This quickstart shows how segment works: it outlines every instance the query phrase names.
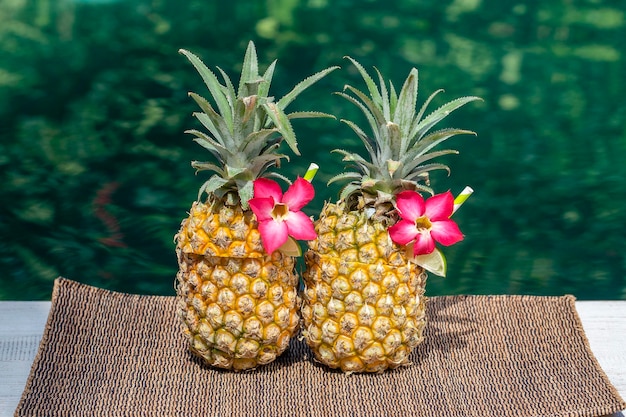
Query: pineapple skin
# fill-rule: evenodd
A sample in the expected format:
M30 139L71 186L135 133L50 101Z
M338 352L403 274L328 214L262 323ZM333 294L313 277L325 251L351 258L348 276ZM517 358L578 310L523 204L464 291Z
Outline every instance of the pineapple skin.
M229 206L211 197L207 203L194 202L188 217L182 221L181 227L175 238L179 270L177 274L177 312L181 319L184 333L187 338L190 350L211 366L238 371L250 369L270 363L288 348L290 339L298 331L300 302L297 292L298 277L294 270L294 259L276 250L270 257L264 253L254 214L249 210L244 211L240 205Z
M423 332L426 322L426 299L424 295L427 275L422 268L408 261L402 248L392 242L384 225L367 217L364 210L349 211L343 202L335 204L326 203L316 224L317 239L309 243L309 249L305 255L304 289L302 309L304 338L318 361L332 368L339 368L345 373L362 372L379 372L410 364L408 357L411 352L423 339Z

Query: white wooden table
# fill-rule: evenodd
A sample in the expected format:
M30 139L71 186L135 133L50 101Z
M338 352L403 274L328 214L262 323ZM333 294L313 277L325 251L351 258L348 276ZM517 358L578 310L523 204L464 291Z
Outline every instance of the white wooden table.
M1 301L0 306L0 417L7 417L13 415L23 390L42 335L50 308L50 302L23 302ZM597 359L613 384L621 394L622 398L626 398L626 301L578 301L576 305L591 347ZM614 416L626 417L624 411Z

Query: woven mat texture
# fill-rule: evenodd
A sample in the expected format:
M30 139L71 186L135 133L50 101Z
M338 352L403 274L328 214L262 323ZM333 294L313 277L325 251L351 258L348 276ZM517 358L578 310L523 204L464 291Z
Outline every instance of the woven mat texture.
M590 350L576 311L573 297L493 296L448 296L430 298L427 307L428 321L424 342L412 354L413 365L381 374L355 374L348 376L317 364L305 343L295 338L286 353L273 363L250 372L236 373L208 368L188 352L175 311L175 297L143 296L112 292L60 278L55 283L50 314L41 344L15 416L333 416L516 416L600 416L625 410L626 405L599 366Z

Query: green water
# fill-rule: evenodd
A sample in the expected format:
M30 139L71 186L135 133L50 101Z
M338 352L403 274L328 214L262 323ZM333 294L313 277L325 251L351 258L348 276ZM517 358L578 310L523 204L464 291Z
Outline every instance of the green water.
M172 239L206 175L194 176L189 160L211 158L182 131L198 127L191 116L196 107L186 94L189 89L207 95L199 77L177 50L184 47L200 55L211 68L219 66L236 79L247 40L255 40L263 70L274 58L278 60L272 92L279 97L305 76L331 65L343 66L301 97L296 107L323 111L363 123L356 111L332 93L348 83L365 88L343 55L351 55L369 69L375 66L399 87L413 66L419 69L421 102L439 87L446 90L431 108L462 95L481 95L485 102L473 103L455 113L445 125L477 131L478 135L454 138L446 144L462 153L442 160L451 167L451 175L432 178L435 190L459 192L466 184L477 190L455 217L466 237L463 242L445 250L449 263L448 278L429 278L428 294L573 294L582 299L626 299L626 163L626 53L626 0L555 1L449 0L437 1L275 0L221 1L127 0L123 1L2 0L0 8L0 299L49 299L53 280L57 275L114 290L172 295L176 265ZM288 178L303 173L311 160L323 167L315 180L317 197L305 210L315 216L325 200L336 198L340 185L324 185L340 168L340 156L329 151L337 147L360 151L359 141L345 124L331 120L294 120L302 154L282 166Z

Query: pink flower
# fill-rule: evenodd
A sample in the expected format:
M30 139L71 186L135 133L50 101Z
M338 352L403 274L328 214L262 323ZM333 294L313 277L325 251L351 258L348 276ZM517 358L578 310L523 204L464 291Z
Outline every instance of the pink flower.
M402 219L388 229L392 240L401 245L406 245L414 241L414 256L432 253L435 248L435 241L445 246L449 246L462 240L463 236L456 223L449 219L453 212L454 198L450 192L434 195L425 201L421 195L414 191L407 190L400 193L396 196L396 206Z
M287 241L289 236L299 240L312 240L317 237L312 220L300 210L314 198L314 188L308 181L298 177L283 195L282 191L278 183L269 179L261 178L254 181L254 198L249 200L250 207L256 216L259 223L259 230L264 248L269 255Z

